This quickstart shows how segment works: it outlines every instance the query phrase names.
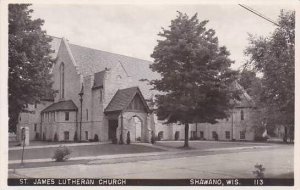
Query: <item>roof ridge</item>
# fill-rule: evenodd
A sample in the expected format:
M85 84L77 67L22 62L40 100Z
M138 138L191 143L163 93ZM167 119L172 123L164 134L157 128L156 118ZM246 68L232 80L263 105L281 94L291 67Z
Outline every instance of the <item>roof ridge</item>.
M52 35L47 35L49 34L45 35L52 38L62 39L64 37L59 37Z
M140 58L130 56L117 53L107 51L93 48L80 45L71 43L68 44L71 45L77 46L82 48L86 48L91 50L104 52L105 53L112 54L125 57L133 59L136 59L148 62L151 62L152 64L152 61Z
M140 88L137 86L133 86L131 87L124 88L122 89L117 89L119 90L123 90L135 88Z

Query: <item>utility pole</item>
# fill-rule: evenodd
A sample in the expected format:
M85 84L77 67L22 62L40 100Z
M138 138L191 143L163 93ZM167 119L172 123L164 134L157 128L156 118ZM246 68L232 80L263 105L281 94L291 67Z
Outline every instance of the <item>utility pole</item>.
M234 141L235 139L233 137L233 130L234 132L233 127L233 116L234 112L232 109L231 116L231 130L232 128L231 140Z
M25 132L25 128L22 128L21 135L22 140L23 144L22 154L21 159L21 166L24 166L23 158L24 156L25 140L26 136Z
M122 144L124 144L123 137L124 133L123 135L123 112L121 112L121 117L120 115L121 123L121 130L120 139L119 143Z

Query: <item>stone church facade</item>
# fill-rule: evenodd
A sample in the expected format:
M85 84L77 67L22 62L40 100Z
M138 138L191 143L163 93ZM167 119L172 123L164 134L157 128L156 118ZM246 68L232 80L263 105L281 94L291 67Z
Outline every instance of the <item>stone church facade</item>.
M56 58L56 62L52 70L53 78L53 89L58 91L53 99L42 99L39 104L33 105L28 105L27 111L20 114L17 130L17 134L20 138L20 132L21 128L25 127L29 128L29 134L30 140L71 141L82 139L84 141L92 140L101 141L111 141L114 139L119 142L122 137L124 143L129 135L132 142L149 142L153 134L161 140L175 140L184 139L184 129L183 125L175 124L170 124L166 125L156 119L155 115L151 110L151 104L155 93L148 84L140 79L146 79L150 80L159 78L158 74L151 71L149 67L151 62L139 59L93 49L75 45L63 38L53 38L51 45L55 51L52 57ZM254 140L254 134L251 113L255 111L253 102L244 90L241 100L231 112L231 117L218 122L217 124L191 124L189 135L191 139L215 140ZM243 90L236 82L236 88Z

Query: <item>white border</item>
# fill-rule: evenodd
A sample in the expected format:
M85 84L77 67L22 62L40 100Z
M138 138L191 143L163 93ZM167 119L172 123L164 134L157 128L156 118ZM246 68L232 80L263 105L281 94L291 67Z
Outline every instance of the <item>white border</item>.
M299 146L300 130L299 119L300 114L299 105L300 104L298 96L300 93L300 88L297 81L300 81L300 76L296 73L300 73L300 38L298 34L300 30L300 1L294 0L286 1L288 0L263 0L265 1L258 0L246 1L228 0L224 1L220 0L150 0L143 0L50 0L46 1L38 0L0 0L0 34L1 32L0 41L0 64L0 69L1 73L0 78L1 82L0 83L0 120L2 125L0 127L0 189L41 189L41 187L9 187L7 186L8 158L8 135L7 131L8 127L8 99L7 95L8 69L8 26L7 22L8 16L8 3L25 3L48 4L162 4L160 3L169 4L235 4L240 3L261 5L264 4L284 4L288 3L294 5L296 10L296 44L295 55L296 65L295 70L296 76L295 80L296 82L295 117L295 140L294 163L295 185L294 187L176 187L176 189L183 189L187 188L192 189L242 189L296 189L300 189L300 144ZM118 189L119 187L73 187L60 187L58 188L71 189L87 189ZM159 189L162 187L140 187L122 187L122 189ZM44 189L51 189L59 187L42 187ZM172 189L175 187L164 187L164 189Z

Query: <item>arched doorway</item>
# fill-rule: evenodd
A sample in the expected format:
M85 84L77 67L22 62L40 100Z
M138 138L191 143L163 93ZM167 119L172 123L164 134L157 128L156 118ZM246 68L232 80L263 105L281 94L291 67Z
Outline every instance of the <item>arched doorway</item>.
M142 138L142 122L140 118L136 116L133 117L135 129L135 141L137 142L141 142Z

